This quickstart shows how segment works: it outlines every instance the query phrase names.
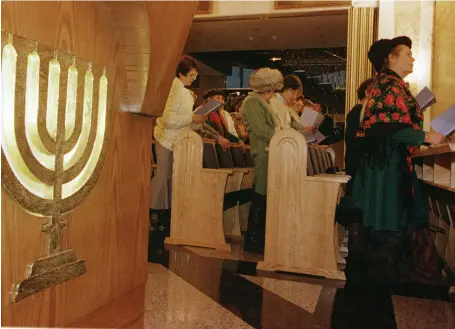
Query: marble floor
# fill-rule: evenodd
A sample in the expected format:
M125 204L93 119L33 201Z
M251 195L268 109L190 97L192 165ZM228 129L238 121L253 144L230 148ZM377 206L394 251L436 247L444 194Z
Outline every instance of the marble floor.
M256 271L256 263L261 260L261 255L242 253L241 246L234 244L232 253L196 248L167 246L168 250L160 263L149 263L149 271L146 292L144 327L152 329L207 329L262 328L266 329L279 328L295 329L299 328L368 329L455 329L455 304L448 300L447 287L416 283L410 284L395 294L367 291L352 291L344 287L344 282L304 276Z

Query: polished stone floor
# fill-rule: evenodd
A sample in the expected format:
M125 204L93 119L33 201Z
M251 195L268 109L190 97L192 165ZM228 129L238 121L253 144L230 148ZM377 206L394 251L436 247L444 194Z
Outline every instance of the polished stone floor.
M240 245L234 243L232 253L197 248L169 247L160 264L150 262L146 296L145 328L158 329L207 329L262 328L266 329L279 328L295 329L299 328L368 329L455 329L455 304L448 300L447 287L420 283L414 283L401 288L396 294L378 291L352 291L344 286L344 282L304 276L256 271L256 263L261 260L260 256L242 252Z

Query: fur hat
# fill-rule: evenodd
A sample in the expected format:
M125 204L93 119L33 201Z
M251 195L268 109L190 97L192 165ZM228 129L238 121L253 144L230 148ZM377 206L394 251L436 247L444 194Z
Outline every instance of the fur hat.
M392 51L393 49L399 45L405 45L412 49L412 42L410 38L406 36L401 36L391 39L381 39L372 44L370 48L368 53L368 57L370 61L374 67L377 73L381 72L388 56Z
M278 91L283 87L283 75L279 70L275 69L265 68L260 69L256 70L252 73L250 77L249 84L250 88L257 92Z

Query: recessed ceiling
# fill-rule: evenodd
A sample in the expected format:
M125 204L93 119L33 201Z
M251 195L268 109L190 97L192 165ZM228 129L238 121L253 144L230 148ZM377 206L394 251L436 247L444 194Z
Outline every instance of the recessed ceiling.
M285 17L279 17L207 21L193 21L184 51L188 53L202 52L277 49L298 49L347 47L347 31L348 17L347 13L317 16Z

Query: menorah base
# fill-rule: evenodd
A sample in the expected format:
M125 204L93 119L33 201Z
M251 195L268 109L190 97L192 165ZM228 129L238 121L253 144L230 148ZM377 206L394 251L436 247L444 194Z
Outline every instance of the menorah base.
M24 298L79 276L85 273L86 269L84 260L77 258L74 250L69 249L58 253L40 258L27 266L26 275L26 279L14 285L13 291L11 293L11 301L16 302Z

